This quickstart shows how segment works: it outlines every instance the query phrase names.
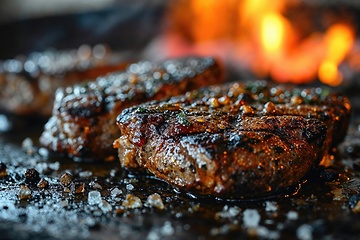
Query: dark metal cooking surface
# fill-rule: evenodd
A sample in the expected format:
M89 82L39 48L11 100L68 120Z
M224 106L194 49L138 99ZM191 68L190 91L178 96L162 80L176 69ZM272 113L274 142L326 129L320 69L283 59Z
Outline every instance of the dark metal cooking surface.
M21 127L0 135L0 152L1 170L6 169L6 175L0 178L0 235L6 239L150 239L238 239L244 237L283 239L295 238L302 239L356 239L360 230L360 121L357 91L348 89L350 98L355 108L348 135L330 160L328 166L314 170L296 194L289 193L269 199L247 202L226 202L209 198L198 199L175 190L165 183L145 175L133 175L120 168L118 162L75 162L65 158L54 156L39 146L37 140L42 130L43 122L35 123L34 119ZM47 188L37 184L41 178L48 182ZM31 172L32 167L38 172L39 176ZM152 200L147 200L151 194Z

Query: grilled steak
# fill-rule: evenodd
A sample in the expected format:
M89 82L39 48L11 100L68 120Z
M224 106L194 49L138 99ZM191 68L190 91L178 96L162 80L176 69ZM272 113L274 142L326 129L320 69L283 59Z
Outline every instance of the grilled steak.
M155 101L126 109L116 119L122 135L114 142L114 147L118 149L118 153L122 167L133 169L144 169L175 186L199 195L211 195L224 198L254 198L270 196L298 183L314 165L319 163L332 146L344 138L349 120L350 106L348 99L321 88L299 88L287 85L276 85L263 81L251 81L244 83L230 83L220 86L214 86L191 92L167 101Z
M191 57L187 58L167 60L161 63L155 63L144 61L132 64L124 71L115 73L99 78L95 81L58 91L54 105L53 115L45 126L45 129L39 140L45 146L57 152L65 153L74 157L95 159L114 158L117 154L111 143L119 136L119 130L116 125L116 117L124 108L151 100L164 98L185 93L188 90L195 89L205 85L223 81L223 72L217 61L212 58L204 58Z
M0 110L22 116L37 116L50 117L52 112L53 103L56 89L60 87L72 86L74 84L82 81L93 80L97 77L113 71L124 69L126 64L120 64L121 58L119 55L105 50L100 44L92 50L85 47L80 47L79 49L63 51L53 51L37 52L30 54L27 58L20 56L14 59L10 59L0 62Z

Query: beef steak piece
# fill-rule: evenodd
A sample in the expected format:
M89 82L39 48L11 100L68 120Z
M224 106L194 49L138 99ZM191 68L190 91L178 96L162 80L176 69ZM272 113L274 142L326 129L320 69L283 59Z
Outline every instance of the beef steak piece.
M167 98L184 93L189 90L195 89L210 84L224 81L223 71L218 61L212 58L204 57L185 57L187 58L171 59L158 63L143 61L129 65L125 70L100 77L95 81L65 89L58 90L55 100L52 117L48 121L40 138L40 143L52 150L74 157L85 159L97 159L104 160L116 157L116 150L112 147L113 142L118 136L120 132L116 125L116 116L125 108L151 100Z
M117 123L121 132L120 136L114 143L114 147L118 149L118 155L122 166L134 170L146 169L157 177L179 188L194 194L238 199L266 197L280 192L299 183L312 167L318 164L329 151L329 149L344 138L350 116L350 104L346 97L332 93L328 89L318 88L303 88L287 85L277 85L264 81L249 81L247 82L237 82L203 88L166 101L154 101L126 109L117 117Z
M0 62L0 111L13 114L19 116L33 116L47 118L51 116L55 93L57 88L71 86L77 83L96 79L96 77L110 72L122 70L128 63L121 59L122 57L118 54L110 51L106 51L100 44L91 49L80 47L79 49L67 50L50 50L42 52L34 52L25 57L19 56L13 59L8 59Z

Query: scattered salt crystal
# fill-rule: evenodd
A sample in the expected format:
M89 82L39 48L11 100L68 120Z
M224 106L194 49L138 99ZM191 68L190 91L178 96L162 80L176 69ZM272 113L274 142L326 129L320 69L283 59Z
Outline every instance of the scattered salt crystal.
M154 193L154 194L149 195L146 201L145 206L152 207L154 207L158 209L162 210L164 209L164 205L160 195L158 193Z
M117 170L116 169L112 169L110 172L110 175L111 177L115 177L117 172Z
M170 221L165 221L163 226L157 227L153 227L150 231L146 237L147 240L158 240L166 238L167 239L174 234L175 230Z
M42 173L46 172L48 168L48 164L45 162L40 162L36 164L36 168L38 171L38 172Z
M67 200L62 200L64 201L60 201L59 205L64 208L68 207L68 203Z
M163 236L171 236L175 231L173 227L172 226L170 221L166 221L162 227L160 231Z
M112 210L112 206L107 202L108 201L102 200L99 205L100 209L105 213L110 212Z
M5 115L1 114L0 115L0 132L5 132L11 129L12 125L8 118Z
M25 150L33 147L33 142L31 138L28 137L24 139L22 143L22 148L25 149Z
M35 168L36 167L38 163L38 159L33 157L32 157L28 159L28 163L29 167ZM28 151L27 152L28 155L33 155L32 150Z
M81 171L83 172L79 172L79 177L82 178L88 178L92 176L94 174L90 171Z
M116 200L119 196L121 196L123 192L121 191L123 190L121 190L116 187L111 191L111 192L110 194L112 198Z
M266 219L265 218L264 223L269 225L274 224L274 220L272 219Z
M294 211L289 211L287 214L287 218L290 220L297 220L298 218L298 212Z
M275 231L271 231L267 228L263 226L260 226L256 228L256 234L259 238L260 237L267 239L279 239L280 237L279 232Z
M210 234L211 236L222 235L228 234L231 229L230 228L229 224L225 224L220 227L218 227L210 229Z
M273 211L277 211L277 206L275 202L266 201L265 204L265 211L271 212Z
M222 210L222 211L216 213L215 216L216 219L225 218L230 218L235 217L240 214L240 210L239 208L235 206L236 207L229 207L226 205L225 205Z
M308 224L304 224L302 225L297 229L296 234L298 239L303 240L311 240L312 238L312 227Z
M96 190L102 190L103 188L100 182L99 182L95 180L94 180L90 182L89 185L90 188Z
M190 205L192 206L188 208L188 212L191 213L193 213L199 210L200 208L200 204L192 204L194 205Z
M276 229L281 231L281 230L285 229L285 224L282 222L278 222L276 226Z
M26 151L28 153L26 154L32 155L34 152L34 148L32 139L28 137L29 138L25 138L22 143L22 149Z
M55 163L50 163L49 162L48 167L54 171L55 171L59 170L60 166L60 163L58 162L53 162Z
M127 186L126 184L126 189L130 191L134 189L134 186L132 184L128 184Z
M265 237L268 236L269 232L269 230L265 227L262 226L258 227L256 232L257 234L257 236Z
M142 203L140 198L136 196L129 194L128 195L127 193L126 198L122 203L122 207L123 206L127 208L134 209L134 208L138 208L142 207Z
M150 231L146 238L148 240L159 240L161 239L159 235L156 231L152 230L153 231Z
M64 187L63 190L64 193L70 193L71 191L72 190L68 187Z
M84 220L85 224L89 226L95 226L96 222L96 220L92 217L86 217Z
M88 203L91 205L95 205L100 204L102 199L101 198L101 193L98 191L90 191L88 194Z
M259 213L256 209L246 209L243 213L243 220L244 226L250 228L254 228L258 227L261 217Z
M43 147L42 147L38 149L38 152L40 156L44 157L48 157L49 153L48 149L47 149Z
M103 211L102 211L99 209L94 209L92 212L93 216L95 217L99 217L103 215Z

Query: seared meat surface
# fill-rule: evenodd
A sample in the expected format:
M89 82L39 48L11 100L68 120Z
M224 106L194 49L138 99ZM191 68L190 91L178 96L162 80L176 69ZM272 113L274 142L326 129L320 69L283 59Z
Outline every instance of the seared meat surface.
M179 59L172 59L159 63L144 61L132 64L124 71L114 73L99 78L95 81L60 90L57 93L53 110L53 115L45 126L45 129L39 140L45 146L57 152L64 153L73 157L96 159L114 158L116 151L112 146L113 142L118 136L120 132L116 125L116 117L124 108L145 102L149 100L168 98L210 84L223 81L223 71L218 62L211 58L188 57Z
M297 184L313 166L319 163L332 146L344 138L349 120L350 106L348 99L321 88L302 88L286 85L274 85L265 81L250 81L243 83L230 83L219 86L214 86L190 92L183 96L173 98L168 101L155 101L126 109L118 116L117 123L122 134L114 143L123 167L138 170L145 169L162 179L177 187L198 195L211 195L223 198L254 198L270 196Z
M99 45L91 49L84 47L80 47L79 49L59 51L52 50L41 52L35 52L26 57L20 56L16 58L0 61L0 110L22 116L37 116L50 117L52 112L53 103L55 94L57 88L71 86L82 81L93 80L97 77L113 71L118 71L125 68L125 63L120 65L121 59L117 54L106 51L103 46Z

